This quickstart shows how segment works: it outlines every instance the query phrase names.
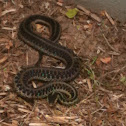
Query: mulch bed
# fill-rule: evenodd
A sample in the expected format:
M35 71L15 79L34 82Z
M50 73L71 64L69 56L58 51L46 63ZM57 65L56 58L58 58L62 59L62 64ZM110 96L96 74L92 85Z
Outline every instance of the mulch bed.
M72 9L76 7L76 5L69 3L64 4L63 1L59 0L59 2L48 0L14 0L1 0L0 3L0 126L69 126L126 126L126 92L126 52L126 25L113 20L106 12L101 12L98 16L92 12L89 13L82 9L78 8L78 14L73 18L69 18L65 15L68 9ZM66 107L58 104L54 107L50 107L46 99L29 101L22 98L18 96L14 89L13 82L14 77L19 70L23 67L21 66L34 65L38 58L38 53L20 41L17 37L17 33L20 22L26 17L33 14L40 14L52 17L60 23L62 28L62 32L61 37L59 42L64 46L73 50L81 60L81 72L78 78L74 80L73 84L77 89L79 93L79 97L80 101L79 103L70 107ZM45 66L56 66L57 62L55 59L45 56L42 65Z

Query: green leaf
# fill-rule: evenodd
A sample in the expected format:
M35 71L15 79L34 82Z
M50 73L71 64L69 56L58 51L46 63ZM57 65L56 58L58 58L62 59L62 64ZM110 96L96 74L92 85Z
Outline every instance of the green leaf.
M69 18L74 18L76 15L78 11L78 9L76 8L72 9L68 9L67 13L66 11L66 16Z
M126 77L124 76L123 75L120 79L120 82L124 83L126 81Z

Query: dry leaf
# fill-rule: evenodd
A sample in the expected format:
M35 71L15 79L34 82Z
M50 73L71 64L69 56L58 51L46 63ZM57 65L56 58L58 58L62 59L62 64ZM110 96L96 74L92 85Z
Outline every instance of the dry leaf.
M38 32L43 26L39 24L36 24L36 28Z
M12 120L12 125L14 126L18 126L18 121L16 120Z
M86 30L87 29L92 29L92 24L87 24L89 25L84 25L84 29Z
M59 3L63 3L65 1L63 0L58 0Z
M102 122L102 120L97 120L95 124L97 126L101 126Z
M5 112L4 111L4 110L0 110L0 114Z
M99 60L98 58L96 61L97 66L100 66L101 62L100 58Z
M110 62L111 61L111 57L108 57L104 58L100 58L101 62L105 63L106 64Z
M14 44L10 41L9 41L6 46L6 50L7 48L9 50L13 45Z
M8 58L6 55L5 58L4 56L1 60L0 58L0 64L4 63Z
M103 16L105 16L105 11L101 11L100 14Z
M111 103L107 109L108 114L109 113L113 113L117 111L116 110L112 104Z

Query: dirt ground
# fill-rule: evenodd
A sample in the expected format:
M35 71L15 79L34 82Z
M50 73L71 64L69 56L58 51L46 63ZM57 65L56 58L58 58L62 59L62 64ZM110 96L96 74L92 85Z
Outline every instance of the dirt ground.
M70 3L64 4L62 0L59 0L58 5L56 1L46 0L0 0L0 126L69 126L126 126L126 92L126 57L126 44L126 25L120 23L116 21L110 23L110 20L103 11L97 16L101 19L100 23L92 18L93 11L90 15L86 15L84 11L79 10L77 14L74 18L68 18L66 15L67 10L71 8L75 8L76 6ZM49 16L55 19L61 24L62 30L60 41L62 45L73 50L80 57L81 61L81 71L79 77L74 80L73 84L79 92L79 96L80 102L77 104L70 107L66 107L62 105L56 104L56 106L52 108L48 104L47 100L35 100L31 102L24 99L18 96L13 87L13 80L16 73L21 70L21 66L34 65L38 58L38 53L20 41L17 37L17 33L20 22L26 17L35 14L40 14L44 15ZM56 60L45 56L43 62L43 66L57 65Z

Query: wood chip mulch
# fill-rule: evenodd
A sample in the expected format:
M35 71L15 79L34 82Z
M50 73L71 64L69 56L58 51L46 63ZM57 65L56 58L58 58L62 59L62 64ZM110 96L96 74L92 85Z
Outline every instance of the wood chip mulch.
M98 14L96 14L79 5L76 5L70 2L66 2L66 0L59 0L55 1L47 0L0 0L0 126L125 126L126 124L126 81L126 25L114 20L106 11L103 11ZM28 16L35 14L40 14L52 17L60 23L62 28L62 33L59 43L71 49L80 57L81 61L81 72L78 78L74 79L73 85L78 89L80 102L74 106L68 107L63 106L58 104L57 103L55 107L51 108L48 103L46 99L29 101L22 98L18 96L14 89L13 84L13 80L18 71L21 70L22 66L26 67L28 65L34 65L38 58L38 53L20 41L17 37L18 26L23 19ZM45 66L57 66L57 60L46 56L45 55L42 65ZM67 9L72 9L77 7L78 11L77 15L72 18L68 18L66 15ZM63 64L58 64L61 66Z

